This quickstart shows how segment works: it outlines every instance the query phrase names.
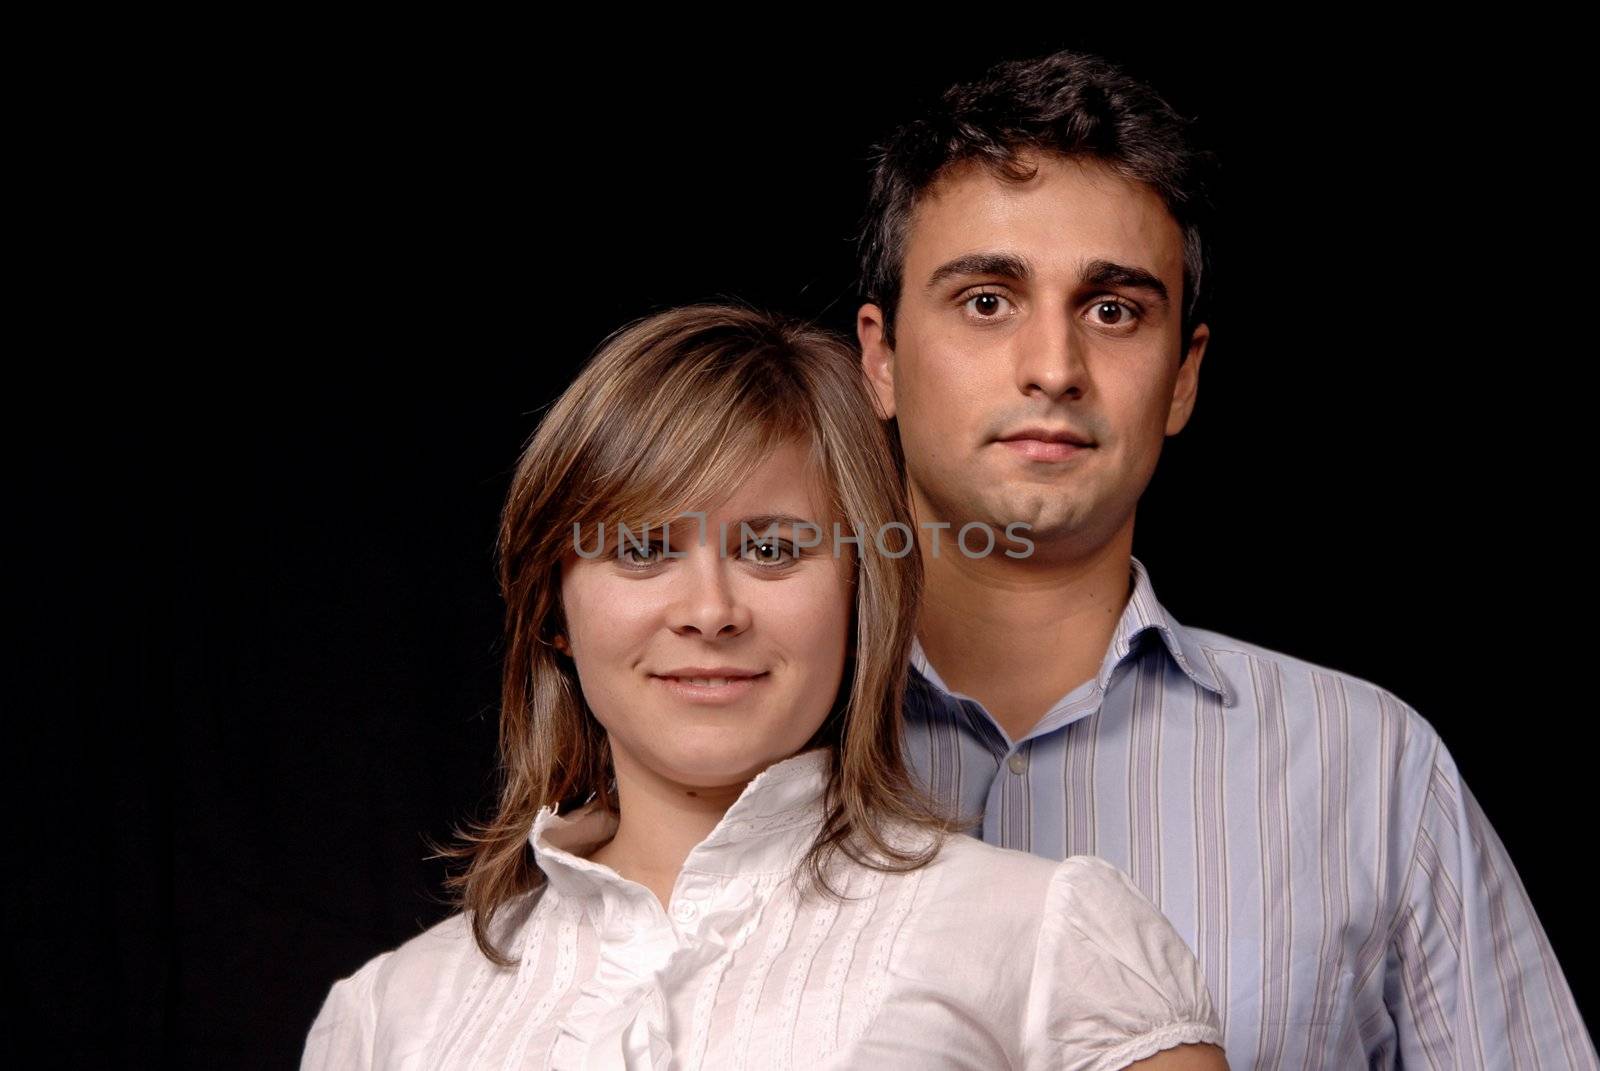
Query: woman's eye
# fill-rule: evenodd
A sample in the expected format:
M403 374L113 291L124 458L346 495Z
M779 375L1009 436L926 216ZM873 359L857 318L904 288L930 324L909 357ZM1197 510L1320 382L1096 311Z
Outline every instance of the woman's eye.
M1136 311L1124 302L1108 299L1095 301L1091 308L1091 317L1097 325L1108 327L1129 327L1137 318Z
M664 560L663 547L657 543L637 544L625 540L621 550L621 558L625 563L638 566L654 565Z
M764 566L773 566L786 564L796 557L785 542L770 539L747 542L744 549L747 555L753 554L753 560Z
M1009 299L1000 293L989 291L985 291L971 295L964 300L963 307L972 319L983 320L997 320L1005 318L1013 312L1015 307Z

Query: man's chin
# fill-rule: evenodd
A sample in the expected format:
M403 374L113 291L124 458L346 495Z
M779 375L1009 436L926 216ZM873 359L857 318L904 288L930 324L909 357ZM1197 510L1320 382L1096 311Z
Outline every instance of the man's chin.
M997 496L991 495L986 521L1003 537L1009 525L1024 526L1029 538L1050 540L1069 539L1084 530L1092 513L1076 497L1065 494L1059 489L1024 488Z
M994 533L995 545L991 553L998 555L1008 549L1025 550L1024 539L1036 542L1075 543L1093 528L1094 511L1083 497L1066 491L1060 486L1022 485L984 473L990 480L980 486L943 488L933 500L933 510L949 519L949 527L938 531L941 553L956 552L961 529L969 523L987 524ZM981 533L970 531L964 543L975 553L985 544ZM925 527L918 538L932 538L933 532Z

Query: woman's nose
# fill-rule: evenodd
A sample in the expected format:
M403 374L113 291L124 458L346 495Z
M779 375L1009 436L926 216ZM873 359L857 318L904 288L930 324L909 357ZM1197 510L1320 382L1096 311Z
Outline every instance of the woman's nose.
M691 547L686 558L682 560L675 581L680 587L670 613L670 627L681 635L697 634L706 639L730 638L744 632L751 625L751 610L741 594L741 587L733 573L737 563L722 555L712 541Z

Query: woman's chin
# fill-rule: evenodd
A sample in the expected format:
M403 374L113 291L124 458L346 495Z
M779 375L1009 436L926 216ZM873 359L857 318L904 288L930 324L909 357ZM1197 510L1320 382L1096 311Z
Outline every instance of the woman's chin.
M723 746L688 749L676 749L674 754L661 756L662 762L656 767L659 775L688 789L709 791L742 787L768 767L785 759L800 749L798 745L794 749L775 755L755 749Z

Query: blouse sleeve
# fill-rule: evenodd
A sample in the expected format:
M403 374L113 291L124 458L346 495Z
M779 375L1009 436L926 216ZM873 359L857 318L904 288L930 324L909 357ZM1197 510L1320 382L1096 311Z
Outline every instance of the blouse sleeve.
M1048 890L1025 1019L1025 1066L1029 1069L1109 1071L1186 1042L1222 1045L1221 1029L1200 967L1182 938L1122 871L1098 858L1077 855L1060 862Z
M373 1066L377 1016L376 982L379 969L392 952L386 952L371 960L350 977L335 982L310 1030L300 1064L301 1071L333 1071L337 1069L369 1068Z

